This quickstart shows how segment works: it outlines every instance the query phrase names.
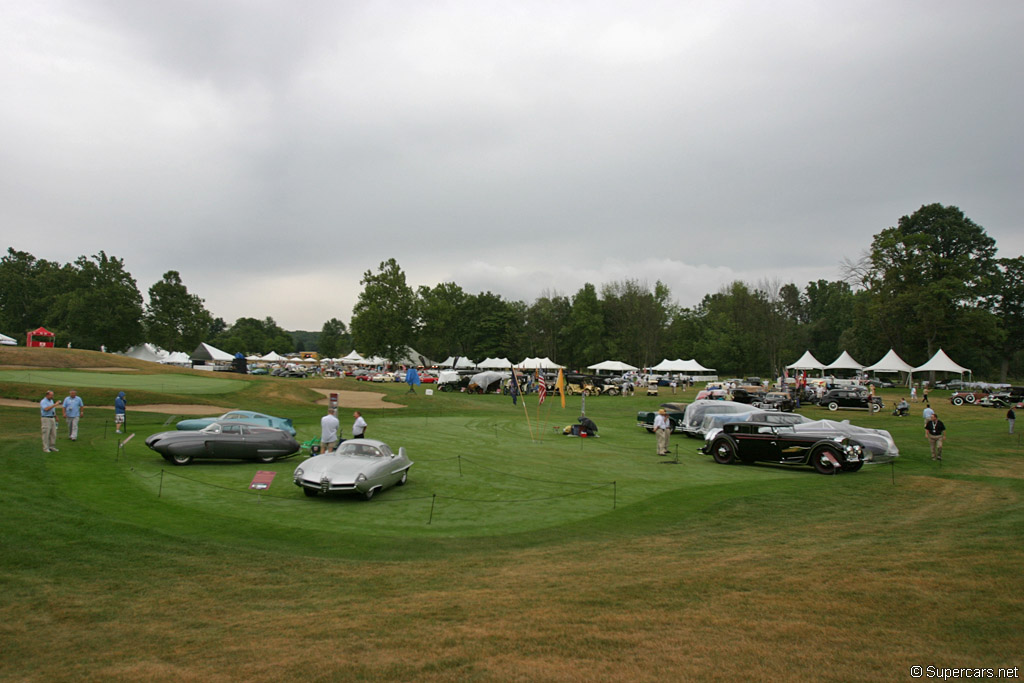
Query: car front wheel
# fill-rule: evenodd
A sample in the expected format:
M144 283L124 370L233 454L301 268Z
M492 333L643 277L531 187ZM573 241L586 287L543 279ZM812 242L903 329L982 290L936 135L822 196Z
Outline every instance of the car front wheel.
M855 472L861 469L863 465L863 461L856 461L858 462L846 463L842 464L842 470L846 472Z
M403 471L401 478L396 482L396 486L402 486L406 484L408 479L408 470Z
M838 454L828 447L821 447L812 454L812 463L819 474L835 474L837 469L828 456L830 456L839 462Z
M184 466L190 464L193 460L192 456L184 454L177 453L171 454L170 459L173 464L177 466Z
M714 459L717 463L727 465L736 462L736 452L735 445L727 439L717 439L712 446L712 454Z
M831 411L837 411L839 406L837 402L834 401L829 403L827 407Z
M876 413L880 411L882 407L882 405L878 403L872 403L871 406L871 412L872 412Z
M958 406L962 406L965 400L961 397L957 396L952 399L952 404Z
M270 463L275 461L276 456L271 455L267 456L260 456L255 459L261 463Z

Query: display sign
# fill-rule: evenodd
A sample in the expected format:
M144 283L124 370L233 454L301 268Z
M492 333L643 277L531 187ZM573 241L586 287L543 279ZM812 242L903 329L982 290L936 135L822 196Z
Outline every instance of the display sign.
M252 481L249 488L257 490L264 490L268 489L277 473L273 471L257 471L257 472Z

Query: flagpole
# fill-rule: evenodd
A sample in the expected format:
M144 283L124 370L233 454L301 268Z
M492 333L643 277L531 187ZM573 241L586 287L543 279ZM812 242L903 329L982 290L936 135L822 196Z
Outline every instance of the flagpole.
M531 437L531 441L535 440L530 419L528 413L528 409L526 405L525 397L523 397L517 374L513 365L512 367L511 365L512 379L515 385L516 394L523 399L524 414L526 418Z

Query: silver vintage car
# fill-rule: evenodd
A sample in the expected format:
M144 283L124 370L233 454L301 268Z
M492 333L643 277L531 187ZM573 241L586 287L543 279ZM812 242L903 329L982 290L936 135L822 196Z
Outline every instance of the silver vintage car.
M314 497L321 493L340 492L356 492L369 500L377 493L394 485L399 486L406 484L409 470L414 463L407 457L403 446L396 455L385 442L369 439L351 439L342 443L336 450L310 458L297 467L293 476L294 483L301 488L307 496Z

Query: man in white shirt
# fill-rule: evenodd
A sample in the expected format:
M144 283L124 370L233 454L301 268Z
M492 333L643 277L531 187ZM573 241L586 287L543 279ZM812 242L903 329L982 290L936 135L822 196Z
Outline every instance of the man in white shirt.
M653 427L657 438L657 448L659 457L669 455L669 439L671 432L671 424L666 411L662 407L654 419Z
M336 414L336 409L330 408L327 414L321 420L321 452L325 452L334 451L339 441L339 430L340 424Z
M355 439L359 439L364 438L365 432L368 425L361 415L360 411L355 411L353 415L355 419L352 429L353 437Z

